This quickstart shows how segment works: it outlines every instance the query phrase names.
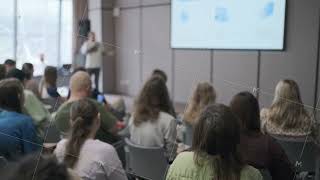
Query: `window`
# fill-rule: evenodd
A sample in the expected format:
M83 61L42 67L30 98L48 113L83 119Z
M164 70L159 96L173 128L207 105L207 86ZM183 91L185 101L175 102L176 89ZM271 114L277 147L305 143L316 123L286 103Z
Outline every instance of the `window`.
M17 66L21 67L23 63L28 62L32 63L36 66L41 65L40 54L44 54L45 65L60 66L63 64L70 64L72 55L72 0L15 0L11 0L0 6L0 41L6 43L0 43L0 56L1 60L16 57ZM16 2L16 10L15 7L14 2ZM16 55L14 51L16 47ZM15 39L17 40L15 44Z
M6 59L10 58L13 59L14 57L14 1L10 0L11 1L3 1L0 7L0 63L3 63Z

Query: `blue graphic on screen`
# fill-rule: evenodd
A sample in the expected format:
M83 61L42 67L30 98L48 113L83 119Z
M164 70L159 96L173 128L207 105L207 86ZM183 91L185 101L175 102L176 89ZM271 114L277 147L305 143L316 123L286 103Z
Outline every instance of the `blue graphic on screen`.
M187 12L186 11L182 11L180 17L182 23L187 23L189 19L189 16Z
M221 7L219 7L215 9L215 20L218 22L222 22L220 23L227 22L229 18L228 17L228 12L227 8Z
M275 3L273 2L269 2L265 5L264 12L264 17L269 17L273 15L274 13L274 9Z
M176 48L215 49L236 49L273 50L282 50L284 46L286 0L171 0L171 47Z

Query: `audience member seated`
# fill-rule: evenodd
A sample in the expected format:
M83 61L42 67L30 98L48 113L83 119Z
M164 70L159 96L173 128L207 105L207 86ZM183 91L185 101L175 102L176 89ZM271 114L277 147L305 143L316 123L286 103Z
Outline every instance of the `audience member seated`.
M8 160L15 160L23 155L33 152L39 149L41 146L38 145L39 140L36 134L36 130L33 124L32 118L23 114L22 113L22 109L24 100L23 87L21 83L17 80L13 79L8 79L0 81L0 139L0 156L4 157Z
M248 164L253 166L256 168L264 170L268 170L273 179L278 180L290 180L294 179L294 169L284 151L280 145L271 136L262 134L260 130L260 124L259 105L257 100L251 93L247 92L241 92L235 96L232 100L230 104L231 109L235 115L239 118L241 130L240 150L243 158Z
M96 100L101 103L105 104L106 108L116 117L120 120L122 120L126 114L125 104L123 99L121 98L118 99L118 100L111 104L108 102L107 101L103 93L99 92L99 90L95 88L92 90L91 97L92 98ZM80 71L87 72L85 68L81 67L74 69L73 75L74 74ZM69 98L70 96L70 91L68 96Z
M56 126L63 135L67 135L70 128L69 121L70 123L70 111L71 107L74 102L82 99L89 98L91 94L91 82L89 74L85 72L78 72L71 76L70 83L70 88L71 94L69 100L62 104L56 113L55 118L55 122ZM117 131L117 126L116 128L117 119L107 111L103 105L96 101L92 99L90 99L97 107L99 111L101 119L101 127L97 133L96 138L100 140L111 144L119 140L117 136L116 137Z
M61 97L57 90L57 79L58 77L56 68L52 66L47 66L45 69L44 76L39 86L39 89L41 96L42 99L53 98L59 98Z
M299 88L296 82L292 80L281 80L277 85L275 90L275 94L273 102L270 108L266 108L261 110L261 119L262 131L267 133L279 135L294 136L304 136L310 134L314 124L309 114L305 109L301 99L300 94Z
M60 162L64 162L68 167L74 169L80 177L84 179L97 180L111 179L114 180L127 180L126 174L122 167L122 165L114 148L108 144L94 139L98 130L100 129L100 115L97 106L90 99L81 99L83 100L76 101L72 104L70 112L71 129L69 138L61 140L58 144L54 152Z
M6 69L6 73L7 73L13 69L17 68L16 67L16 62L15 61L11 59L7 59L4 64Z
M6 76L6 69L5 65L1 64L0 65L0 80L3 80Z
M130 138L133 143L144 146L149 147L164 147L166 155L171 162L175 158L177 145L176 144L176 121L174 117L170 113L170 101L168 91L164 80L156 76L153 76L146 82L135 103L134 111L132 116L129 121L129 126Z
M41 138L43 138L45 134L45 131L49 123L51 116L49 113L49 111L45 108L43 103L36 97L32 91L25 89L23 90L25 99L23 107L23 112L26 114L31 116L33 120L33 122L36 127L38 136ZM15 78L19 80L24 85L25 81L26 83L25 76L25 75L21 70L17 69L13 69L7 74L7 78Z
M29 63L24 63L22 67L22 71L24 72L26 81L25 84L25 89L27 89L31 91L39 98L40 98L40 94L38 89L39 84L33 79L34 69L33 64Z
M156 76L162 78L166 84L167 82L167 76L165 72L159 69L154 69L152 73L152 76ZM174 106L172 101L170 99L170 107L169 114L176 118L177 116Z
M192 151L188 152L183 152L179 154L169 169L166 180L173 180L179 179L190 180L199 179L208 180L233 180L237 179L242 180L262 180L263 178L258 170L242 162L237 151L237 146L240 142L240 130L239 123L229 108L223 105L214 104L209 106L200 114L198 122L195 126L192 147Z
M186 142L187 145L191 146L193 133L193 128L197 123L198 117L200 113L207 105L215 103L216 97L216 92L212 85L210 83L204 82L203 83L199 83L196 88L192 95L191 102L188 102L188 105L185 113L183 117L184 122L187 134L184 135L189 138L186 138L186 140L191 142Z
M31 179L40 180L81 180L79 176L76 173L69 169L63 164L59 164L55 156L40 156L40 158L38 154L32 154L34 155L29 155L25 157L18 162L13 164L8 165L1 174L4 175L0 178L6 180L33 180Z

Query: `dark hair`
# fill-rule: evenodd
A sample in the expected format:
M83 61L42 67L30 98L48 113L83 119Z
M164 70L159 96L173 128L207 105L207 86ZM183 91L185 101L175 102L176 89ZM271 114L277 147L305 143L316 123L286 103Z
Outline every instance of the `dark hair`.
M1 81L0 82L0 108L6 110L10 111L14 111L20 113L22 112L23 100L24 99L23 88L22 84L16 79L6 79Z
M4 64L6 65L15 66L16 64L16 62L15 61L11 59L7 59Z
M25 74L27 80L29 80L33 77L33 73L34 69L33 64L29 63L24 63L22 67L22 70Z
M30 180L34 178L34 179L41 180L67 180L71 179L70 177L66 166L62 164L58 163L58 162L55 156L51 155L52 156L42 156L41 154L40 159L38 154L33 154L25 157L18 162L13 164L10 164L6 166L1 174L5 176L0 179L4 178L4 180Z
M56 87L57 79L58 77L57 72L57 68L56 68L52 66L47 66L45 69L44 75L44 79L47 86L52 87Z
M81 100L77 101L72 104L70 112L71 116L71 130L69 139L66 147L66 151L65 155L64 160L65 163L68 167L73 168L77 162L78 158L81 148L85 141L88 137L92 130L92 128L95 122L95 119L99 113L97 107L93 102L86 98Z
M142 89L135 103L135 109L133 114L134 120L135 121L133 121L136 126L140 125L142 122L150 120L153 121L157 120L160 112L165 112L169 114L171 109L169 94L165 83L163 79L157 76L152 76L145 84Z
M161 78L166 82L167 82L167 77L166 73L162 70L158 69L154 69L152 73L152 76L159 76Z
M6 70L5 65L1 64L0 65L0 80L4 79L6 76Z
M194 157L195 161L198 166L202 166L203 159L212 157L214 170L218 180L240 180L240 173L244 165L241 159L240 155L237 150L237 146L240 142L240 129L238 121L235 117L231 111L227 106L220 104L214 104L206 107L200 114L198 122L195 127L193 138L192 147L191 149L195 152ZM215 159L211 156L216 156L216 159Z
M16 68L15 68L11 70L7 73L6 78L15 78L19 80L20 82L24 83L24 81L26 78L26 76L24 72Z
M236 95L233 98L230 104L230 107L234 114L239 118L242 131L246 132L257 131L255 132L260 132L260 111L259 104L257 100L254 95L253 95L249 92L241 92Z
M85 68L83 67L78 67L74 69L72 73L72 75L75 74L75 73L80 71L87 72Z

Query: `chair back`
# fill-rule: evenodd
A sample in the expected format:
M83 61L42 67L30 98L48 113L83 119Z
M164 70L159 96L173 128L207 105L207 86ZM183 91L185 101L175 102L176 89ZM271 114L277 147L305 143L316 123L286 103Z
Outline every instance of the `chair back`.
M168 167L168 162L166 157L165 156L164 149L160 147L146 147L133 144L130 140L126 138L125 141L127 147L129 152L128 153L127 163L129 172L139 177L141 177L145 179L160 180L166 179L165 178L166 171Z
M289 137L287 136L271 135L275 138L285 151L289 159L293 165L295 165L297 172L302 172L302 171L314 173L318 174L317 170L316 172L316 167L318 163L318 150L316 146L313 142L310 137L302 136L304 137Z

